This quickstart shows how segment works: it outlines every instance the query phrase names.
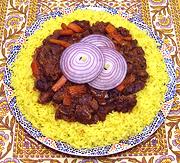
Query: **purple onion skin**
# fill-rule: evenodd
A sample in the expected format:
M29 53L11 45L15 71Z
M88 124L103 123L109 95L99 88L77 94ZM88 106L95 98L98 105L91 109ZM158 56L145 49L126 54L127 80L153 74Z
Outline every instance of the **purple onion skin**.
M117 51L111 48L105 47L100 47L100 48L103 53L105 60L105 65L109 64L110 66L107 70L105 69L99 74L97 78L90 82L88 84L93 87L100 90L109 90L114 88L118 86L124 79L126 75L127 71L127 64L123 56Z
M115 49L115 46L113 42L111 41L113 40L111 40L107 37L103 35L97 34L93 34L91 35L90 35L82 39L81 42L90 43L95 45L99 47L107 47Z
M103 54L99 48L93 44L83 43L79 42L81 43L76 43L72 45L65 49L61 57L60 62L60 67L65 77L72 82L80 84L87 83L93 80L98 77L98 75L102 72L104 64L104 58Z

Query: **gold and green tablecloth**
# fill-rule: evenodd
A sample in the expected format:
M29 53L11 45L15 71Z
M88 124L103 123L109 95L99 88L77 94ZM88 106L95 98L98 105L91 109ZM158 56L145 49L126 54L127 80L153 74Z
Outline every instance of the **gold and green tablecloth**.
M103 0L1 0L0 3L0 74L1 81L0 90L0 163L17 163L24 162L28 163L45 162L55 163L59 162L66 163L98 163L103 162L107 163L116 162L124 163L129 162L136 163L163 163L180 162L180 84L180 0ZM17 41L20 35L22 35L27 27L31 25L36 19L39 16L53 11L62 10L66 7L70 7L83 4L91 6L97 4L118 9L120 13L127 12L129 15L138 14L143 18L144 22L154 29L154 30L163 40L175 64L177 83L177 91L171 111L164 124L146 141L132 149L118 154L106 157L92 157L94 158L71 156L55 151L41 144L26 133L13 117L10 113L3 89L2 78L3 80L3 72L7 56L9 54L12 47Z

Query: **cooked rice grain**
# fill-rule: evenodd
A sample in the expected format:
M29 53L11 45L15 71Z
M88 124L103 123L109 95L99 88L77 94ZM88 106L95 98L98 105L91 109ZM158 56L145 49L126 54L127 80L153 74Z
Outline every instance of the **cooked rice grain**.
M118 15L113 16L108 13L100 11L84 10L78 10L73 13L62 18L51 19L47 21L42 25L40 30L38 30L31 36L28 39L24 44L12 68L13 73L12 80L12 85L15 90L15 94L17 98L17 103L21 111L28 120L46 136L56 140L60 140L68 143L77 148L90 148L96 146L101 146L119 142L119 140L126 139L142 131L145 126L151 123L156 114L160 108L160 103L163 99L167 87L163 84L168 82L168 77L161 53L157 48L156 42L143 31L139 30L135 25L122 18ZM89 20L91 24L97 21L110 22L117 27L122 26L128 29L134 38L137 39L139 45L144 49L147 62L147 72L149 73L150 77L145 88L141 91L137 93L137 104L131 113L122 113L114 112L108 115L107 116L105 121L90 125L86 125L76 122L72 122L72 123L61 120L56 121L54 117L55 113L54 108L51 104L44 105L37 103L39 93L33 90L34 82L30 66L35 49L42 44L42 42L48 35L52 34L55 29L59 29L62 22L66 24L75 20Z

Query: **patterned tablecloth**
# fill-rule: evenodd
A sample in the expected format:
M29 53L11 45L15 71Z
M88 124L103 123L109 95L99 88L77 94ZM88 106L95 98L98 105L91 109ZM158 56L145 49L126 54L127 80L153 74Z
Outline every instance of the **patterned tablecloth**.
M58 163L56 162L69 163L92 163L107 162L105 163L117 162L126 163L124 162L143 163L163 163L180 162L180 84L180 5L180 0L110 0L32 0L1 0L0 3L0 74L1 81L0 86L0 163L12 163L27 162L25 163L43 162ZM102 5L108 7L113 7L119 10L122 15L126 12L130 15L138 13L149 26L153 28L156 33L162 38L168 48L167 49L167 54L170 54L175 64L177 79L177 92L172 109L164 124L159 128L157 132L150 137L146 142L144 142L132 149L118 154L107 157L87 158L72 156L57 152L51 149L50 149L39 143L27 134L12 116L9 110L4 93L2 83L4 66L10 50L21 34L23 34L26 28L39 16L57 10L63 10L63 8L71 7L84 4L92 6L96 4Z

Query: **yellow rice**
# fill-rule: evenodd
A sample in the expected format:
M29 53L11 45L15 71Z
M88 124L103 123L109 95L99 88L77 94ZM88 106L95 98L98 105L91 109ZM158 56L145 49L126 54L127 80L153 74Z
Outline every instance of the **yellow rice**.
M117 15L113 16L108 13L100 11L84 10L78 10L73 13L62 18L51 19L47 21L42 25L40 30L36 31L24 44L16 60L15 64L11 67L13 71L12 84L15 90L15 94L17 98L17 103L21 111L30 122L32 122L33 126L37 128L46 136L53 139L66 142L77 148L90 148L96 146L101 146L119 142L119 140L126 139L130 136L136 135L137 133L141 132L144 127L152 122L153 119L160 108L160 103L163 99L167 87L163 84L168 82L168 77L161 53L157 48L157 45L154 40L149 37L145 32L140 30L133 24ZM54 117L55 113L52 104L42 105L37 102L39 93L33 90L34 82L30 66L35 49L42 44L42 42L48 35L52 34L55 29L59 29L62 22L66 24L75 20L89 20L91 24L97 21L110 22L117 27L122 26L128 29L134 38L138 40L138 44L144 49L147 62L147 71L150 77L145 88L141 91L137 93L137 104L131 113L122 113L114 112L108 115L107 116L105 122L99 122L96 124L90 125L86 125L76 122L71 123L61 120L56 121Z

